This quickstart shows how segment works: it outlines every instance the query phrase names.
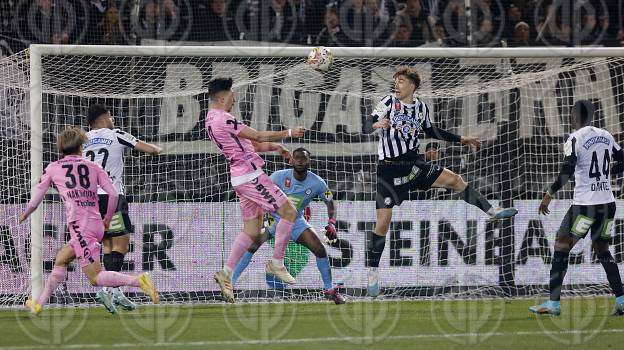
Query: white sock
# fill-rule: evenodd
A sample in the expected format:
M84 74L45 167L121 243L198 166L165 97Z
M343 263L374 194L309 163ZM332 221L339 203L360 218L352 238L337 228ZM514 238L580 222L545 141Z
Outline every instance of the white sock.
M272 258L271 260L274 266L280 268L285 267L283 259L278 259Z

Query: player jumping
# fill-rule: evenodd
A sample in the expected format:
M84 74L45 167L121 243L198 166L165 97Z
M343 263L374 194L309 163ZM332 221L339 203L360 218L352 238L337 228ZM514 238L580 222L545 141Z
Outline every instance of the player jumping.
M209 82L210 109L207 114L205 125L210 138L221 151L230 164L231 182L240 201L241 213L243 217L243 231L236 237L223 270L216 272L214 277L220 288L224 299L229 302L235 302L231 281L231 274L241 257L254 242L259 242L264 214L268 212L277 212L282 218L276 228L276 236L273 257L266 265L266 271L274 275L285 283L294 284L295 280L284 266L284 253L298 212L282 191L272 183L268 175L263 172L262 167L266 162L255 152L274 151L289 159L291 153L281 145L273 142L292 137L302 137L305 130L301 127L280 131L258 131L245 125L230 114L235 98L232 88L233 82L231 78L215 78Z
M377 223L368 248L368 294L374 297L380 294L378 282L378 266L385 244L385 237L388 231L392 216L392 208L408 198L409 192L416 189L426 190L432 187L445 188L460 192L464 201L477 207L494 219L502 219L514 216L518 211L514 208L493 208L486 199L460 176L447 169L427 162L419 151L419 135L422 131L428 136L436 139L468 145L478 148L482 142L476 137L461 137L436 127L432 124L429 114L429 107L413 95L420 86L420 77L416 70L408 67L399 67L394 74L394 95L385 96L376 107L372 114L374 128L380 135L378 147L379 162L377 168L376 211Z
M613 228L616 205L611 186L610 174L624 171L624 152L609 132L589 125L594 116L594 106L588 100L578 100L573 107L573 114L576 131L571 134L564 145L564 158L559 175L545 194L539 208L539 213L546 215L550 212L548 207L556 192L566 184L573 173L575 180L573 203L564 217L556 237L549 284L550 299L539 305L532 306L528 309L533 313L560 315L560 297L562 285L568 266L569 253L578 241L584 238L591 229L592 247L605 271L616 301L613 315L624 315L624 293L618 267L609 250L609 242ZM610 169L611 159L617 163Z
M109 227L117 202L118 196L112 183L105 171L97 164L81 157L84 144L87 140L84 130L77 128L70 128L59 134L57 144L64 158L51 163L47 166L31 199L24 212L20 215L19 222L22 223L36 209L43 199L46 192L52 184L56 187L65 206L67 224L70 234L70 241L57 253L54 266L46 283L43 291L36 301L30 299L26 301L26 306L34 314L39 314L51 295L60 283L64 281L69 263L78 258L82 270L93 286L130 286L139 287L150 296L154 303L159 303L159 296L152 282L146 272L136 276L127 275L112 271L102 271L100 260L100 245L105 229ZM107 211L103 219L99 213L97 191L99 185L109 196Z
M124 194L123 176L124 168L124 162L123 155L125 150L129 148L153 155L161 154L161 149L154 145L138 140L133 136L114 127L114 119L106 106L98 104L90 105L87 116L87 121L91 129L87 134L88 140L83 150L83 156L99 165L108 173L119 196L115 213L112 219L110 227L105 231L102 241L103 245L103 264L106 270L120 272L123 265L124 256L128 253L130 240L129 234L133 232L133 228L128 211L128 204ZM137 306L124 295L120 288L116 287L112 288L105 287L96 293L96 299L105 306L108 311L114 314L117 312L115 304L126 310L134 310ZM104 217L108 204L108 195L99 187L98 192L100 213Z
M330 266L326 250L312 227L304 217L304 210L314 198L319 198L326 204L329 218L325 231L328 240L332 241L336 239L336 211L331 192L323 179L309 170L310 160L310 152L304 148L298 148L293 151L291 162L293 168L274 172L270 177L273 183L279 187L288 197L297 209L298 214L292 230L291 240L303 245L315 255L317 266L322 278L324 287L324 296L338 304L345 304L345 299L333 286ZM232 285L236 285L238 278L251 261L253 255L264 241L268 240L269 236L274 236L276 227L280 220L279 214L272 213L275 223L268 228L257 244L252 245L239 262L232 275Z

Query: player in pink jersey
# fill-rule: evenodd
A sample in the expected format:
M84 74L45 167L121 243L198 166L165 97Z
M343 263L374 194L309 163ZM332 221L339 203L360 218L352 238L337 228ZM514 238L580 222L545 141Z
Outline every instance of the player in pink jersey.
M54 267L46 283L43 291L36 301L28 299L25 306L34 314L39 314L43 306L57 287L65 278L68 264L78 257L79 265L93 286L116 286L121 285L139 287L150 296L154 303L159 303L159 296L149 276L145 272L137 276L132 276L111 271L102 271L100 260L101 241L105 230L109 225L117 203L118 196L106 172L97 164L82 158L82 147L88 140L84 131L79 128L69 128L59 134L57 144L64 157L57 161L50 163L46 168L29 203L19 219L20 223L24 222L42 201L46 192L52 184L56 187L65 206L67 223L71 239L56 255ZM98 185L108 193L109 197L107 212L103 220L99 212L97 189Z
M210 138L221 151L230 164L231 182L240 201L241 212L243 217L243 231L236 238L223 270L215 273L214 278L219 285L224 299L229 302L235 302L231 282L231 274L241 257L253 243L260 239L264 213L277 213L282 219L277 226L273 258L266 264L266 270L288 284L294 284L295 280L284 266L284 253L290 237L293 223L297 216L297 211L287 197L270 179L261 169L265 162L256 152L276 151L286 158L290 158L290 152L280 144L271 142L293 137L299 138L304 135L304 128L300 127L282 131L257 131L239 121L229 113L235 101L232 89L233 82L231 78L214 78L209 84L210 109L207 114L205 125Z

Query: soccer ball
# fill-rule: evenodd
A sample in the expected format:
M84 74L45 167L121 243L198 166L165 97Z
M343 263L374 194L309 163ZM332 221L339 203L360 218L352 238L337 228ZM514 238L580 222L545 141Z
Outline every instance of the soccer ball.
M325 72L329 70L333 62L333 54L328 48L322 47L316 47L311 50L308 56L307 63L310 66L314 69Z

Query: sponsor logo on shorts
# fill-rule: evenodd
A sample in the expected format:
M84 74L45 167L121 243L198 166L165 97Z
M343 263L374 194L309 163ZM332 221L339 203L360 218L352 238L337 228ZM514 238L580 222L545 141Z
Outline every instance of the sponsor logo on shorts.
M384 200L384 204L387 205L391 205L392 203L392 199L389 197L385 197Z
M394 178L393 180L394 186L399 186L407 183L415 179L420 174L421 170L421 169L414 165L409 175L401 177Z
M74 230L76 233L76 237L81 248L83 248L83 254L82 258L87 260L91 263L95 262L94 261L92 254L89 248L87 247L88 245L82 234L78 229L79 227L76 225L72 225Z
M255 188L263 197L267 202L267 203L272 205L275 210L279 208L273 195L267 190L265 186L261 184L256 184Z

